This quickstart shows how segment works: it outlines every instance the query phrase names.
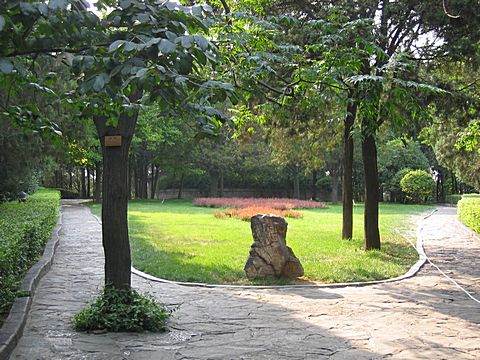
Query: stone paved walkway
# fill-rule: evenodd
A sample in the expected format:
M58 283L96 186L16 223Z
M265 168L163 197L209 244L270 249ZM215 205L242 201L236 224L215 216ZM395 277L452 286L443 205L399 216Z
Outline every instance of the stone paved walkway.
M84 334L73 331L70 324L71 316L96 294L102 284L103 258L100 227L87 208L76 205L64 205L62 237L52 269L42 280L37 290L24 334L10 359L161 359L384 359L480 359L480 306L444 277L432 266L427 263L417 276L400 282L372 286L329 289L231 289L186 287L169 284L153 283L134 276L134 287L152 293L163 303L181 306L174 314L169 326L172 331L161 334ZM454 208L442 208L423 223L422 233L427 254L436 264L478 298L480 294L480 242L458 224Z

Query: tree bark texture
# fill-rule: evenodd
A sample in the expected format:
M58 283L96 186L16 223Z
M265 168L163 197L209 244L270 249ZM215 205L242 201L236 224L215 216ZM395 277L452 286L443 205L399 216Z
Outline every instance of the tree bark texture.
M100 162L96 161L95 164L96 169L95 170L96 177L95 182L95 190L94 188L95 196L95 202L100 203L102 198L101 196L102 182L102 168Z
M350 101L347 107L347 114L344 121L343 152L343 171L342 192L343 212L342 235L342 239L351 239L353 232L353 163L354 145L352 132L357 110L357 102L353 100L353 95L351 92L348 97Z
M134 195L135 199L138 199L139 197L139 187L138 164L137 162L134 162L134 170L133 174L134 184Z
M380 237L378 225L378 199L379 193L377 159L377 150L374 135L369 132L364 132L362 129L362 155L364 167L365 185L365 201L364 224L365 250L380 249Z
M86 199L87 197L86 185L85 168L80 168L80 173L81 191L81 199Z
M183 173L182 173L180 181L179 190L177 197L179 199L181 199L183 195L183 191L184 183L185 174Z
M157 189L158 180L160 171L160 167L156 165L152 164L152 172L151 191L151 199L155 199L155 197Z
M91 173L89 168L86 169L87 181L86 194L88 199L90 199L91 193Z
M143 156L140 156L140 158L138 162L138 166L137 170L138 180L139 185L138 188L139 189L138 198L143 199L148 199L148 195L147 191L148 187L148 165Z
M119 289L128 289L131 285L131 257L128 230L127 212L128 200L128 154L136 123L138 114L130 115L126 113L121 113L117 127L107 126L105 117L94 117L97 132L102 144L103 160L103 192L102 215L102 239L105 256L105 284L110 284ZM122 136L122 146L105 146L105 136L118 135Z

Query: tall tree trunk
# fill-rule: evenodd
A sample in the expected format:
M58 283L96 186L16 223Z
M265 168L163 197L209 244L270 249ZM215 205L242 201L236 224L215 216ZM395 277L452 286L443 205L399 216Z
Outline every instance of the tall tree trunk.
M377 159L377 150L374 135L370 132L362 129L362 155L364 167L365 185L365 201L364 224L365 250L380 249L380 237L378 225L378 199L379 193Z
M160 167L153 164L152 165L152 175L151 194L151 199L155 199L155 195L156 195L158 181L160 169Z
M316 200L317 198L317 188L316 184L317 182L317 178L318 170L313 170L312 173L312 200Z
M95 201L96 203L100 203L102 198L101 196L102 182L102 169L101 165L99 161L96 161L95 164L96 179L95 180L95 188L94 193L95 191Z
M141 198L143 199L147 199L148 197L148 191L147 193L148 187L148 164L146 160L144 160L142 166L143 164L141 171Z
M150 194L149 198L152 199L154 199L155 192L154 189L154 183L155 179L154 177L155 169L155 165L153 164L151 164L151 169L150 186Z
M103 173L104 177L103 186L102 221L102 238L105 256L105 284L109 284L119 289L128 289L131 285L131 257L128 232L127 210L128 202L128 189L127 185L128 169L128 154L137 119L138 113L133 114L122 113L118 122L118 126L114 128L106 124L106 118L96 116L94 120L99 138L102 144L103 160ZM122 136L121 146L105 146L105 136L113 136ZM137 100L141 94L136 94L131 100Z
M294 168L293 179L293 198L298 199L300 198L300 186L299 171L298 167L296 167Z
M342 192L343 212L342 235L342 239L351 239L353 234L353 163L354 145L352 132L358 105L357 101L353 99L354 95L352 89L349 93L349 102L347 108L347 114L344 121L343 152L343 171Z
M181 178L180 180L179 191L177 197L179 199L181 199L183 195L183 189L184 183L185 173L182 172Z
M88 168L86 169L87 179L87 198L90 199L91 191L91 182L90 175L91 177L90 169Z
M84 199L87 197L86 188L86 187L85 168L80 168L80 175L81 193L81 198Z
M143 189L144 171L143 160L140 156L140 160L138 164L137 175L138 175L139 187L138 192L139 190L138 197L139 199L143 199L144 197L143 193Z
M138 199L140 195L139 192L139 178L138 159L134 159L134 181L135 192L134 193L135 199Z

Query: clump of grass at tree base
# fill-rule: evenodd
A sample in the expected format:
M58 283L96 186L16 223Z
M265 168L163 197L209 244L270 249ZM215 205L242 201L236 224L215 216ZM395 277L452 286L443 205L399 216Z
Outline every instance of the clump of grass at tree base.
M115 332L140 332L147 331L158 332L165 331L166 322L172 311L167 309L165 306L157 302L153 296L139 294L135 289L118 289L110 285L107 285L93 303L89 305L73 317L73 324L75 329L79 331L92 331L103 330Z
M6 313L16 297L24 295L16 292L26 271L38 260L42 253L45 245L50 238L58 216L59 191L41 188L24 202L11 201L0 205L0 314Z
M190 200L168 200L163 202L152 200L134 200L129 203L129 227L133 264L136 268L152 275L170 280L216 284L241 284L255 285L287 283L284 279L276 280L248 281L243 270L253 240L249 223L236 219L217 219L212 215L215 209L193 206ZM327 208L299 210L303 215L303 219L288 219L287 245L291 247L304 266L305 272L305 279L328 283L377 280L398 276L406 272L419 259L415 249L396 231L400 229L404 235L408 230L413 243L415 243L415 223L419 216L431 210L431 206L381 203L380 208L380 230L382 238L382 250L365 252L363 237L363 204L356 204L354 208L354 239L341 241L342 209L341 205L331 205ZM90 207L95 214L100 215L101 207L98 203Z

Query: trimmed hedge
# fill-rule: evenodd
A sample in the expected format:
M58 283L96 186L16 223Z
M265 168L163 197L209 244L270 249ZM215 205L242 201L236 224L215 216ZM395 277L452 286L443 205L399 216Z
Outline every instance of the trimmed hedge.
M80 198L80 197L79 193L72 190L71 190L59 188L56 190L60 191L61 199L76 199Z
M457 205L457 213L460 220L464 224L469 227L476 232L480 234L480 197L476 194L474 194L478 196L466 196L464 195Z
M445 203L449 204L453 204L454 205L458 203L462 197L462 195L456 194L453 194L445 196Z
M480 198L480 194L476 193L472 193L470 194L464 194L463 193L462 198Z
M57 221L60 195L58 191L49 189L39 189L36 193L29 197L27 201L23 203L14 201L0 204L0 315L6 312L15 298L17 289L26 271L39 259Z

